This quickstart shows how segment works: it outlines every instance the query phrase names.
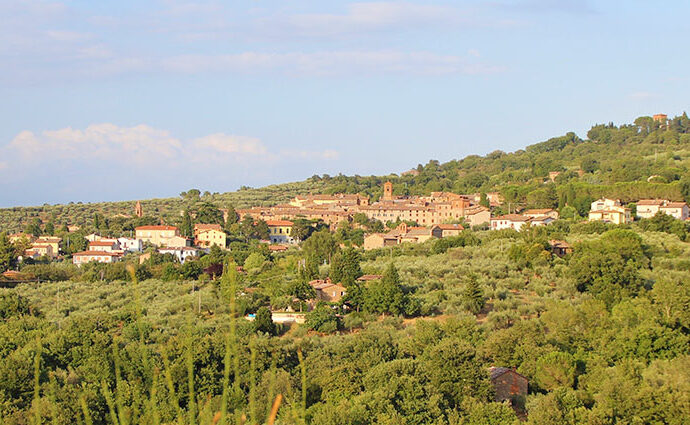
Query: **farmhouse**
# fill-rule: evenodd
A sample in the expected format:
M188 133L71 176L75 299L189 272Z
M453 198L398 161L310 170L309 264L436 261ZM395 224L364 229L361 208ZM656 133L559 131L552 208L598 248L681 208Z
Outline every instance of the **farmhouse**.
M495 391L495 401L499 402L508 401L514 406L518 405L523 403L528 391L528 379L524 376L518 373L514 369L503 367L492 367L490 370L490 379Z
M195 245L200 246L209 247L213 245L216 245L222 248L226 248L226 235L219 224L194 224L194 233Z
M73 254L73 264L80 266L83 264L91 262L108 263L112 263L118 261L120 257L119 254L110 252L100 251L86 251Z

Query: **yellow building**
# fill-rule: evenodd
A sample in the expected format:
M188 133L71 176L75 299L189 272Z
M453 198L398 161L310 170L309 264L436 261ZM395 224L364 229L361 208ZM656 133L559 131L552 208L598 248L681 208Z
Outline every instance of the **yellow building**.
M592 202L589 214L589 221L604 221L616 224L622 224L632 222L631 210L623 206L619 200L603 198Z
M269 228L269 238L271 243L283 243L292 244L297 243L297 240L292 237L291 233L294 222L287 220L268 220L266 222Z
M43 236L38 238L34 242L34 246L39 245L50 245L52 252L52 256L57 256L59 252L60 248L60 244L62 240L60 237Z
M630 222L630 210L626 208L624 209L601 210L593 211L589 211L589 221L603 221L610 222L616 224L621 224Z
M195 224L194 229L195 244L198 246L202 246L209 247L213 245L216 245L222 248L226 248L226 235L219 224Z
M136 238L141 240L144 242L148 242L157 246L168 246L173 238L178 237L179 240L180 233L178 228L174 226L156 225L150 226L140 226L135 228Z

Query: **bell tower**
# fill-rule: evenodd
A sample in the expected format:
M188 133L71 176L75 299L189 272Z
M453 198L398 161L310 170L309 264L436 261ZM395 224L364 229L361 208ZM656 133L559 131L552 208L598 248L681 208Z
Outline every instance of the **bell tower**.
M389 181L388 181L384 183L383 188L383 200L386 201L392 201L393 199L393 184Z

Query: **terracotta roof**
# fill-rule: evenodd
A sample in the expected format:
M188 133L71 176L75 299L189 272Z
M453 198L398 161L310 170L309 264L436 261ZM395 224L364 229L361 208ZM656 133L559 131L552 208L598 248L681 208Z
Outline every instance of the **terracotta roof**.
M642 199L637 202L637 205L648 205L652 206L655 205L659 206L663 205L665 201L664 200L656 199Z
M554 209L550 209L547 208L543 209L529 209L524 211L523 214L544 214L555 211Z
M509 215L505 215L491 218L492 221L497 220L504 220L517 222L521 221L526 222L532 220L530 219L532 218L517 214L507 214Z
M489 211L489 209L483 206L472 206L474 207L466 208L465 211L465 216L472 215L482 212L487 211Z
M512 372L519 376L523 377L523 378L527 379L526 377L520 374L513 369L504 367L492 367L489 369L490 373L490 379L493 380L508 372Z
M292 221L284 220L267 220L266 222L268 226L292 226L294 223Z
M73 256L108 256L112 257L119 256L119 254L115 253L100 251L84 251L82 252L74 253Z
M99 240L100 241L97 241L89 242L89 247L92 246L111 246L116 242L112 242Z
M561 240L550 240L549 243L551 247L566 248L570 248L571 246L570 244L565 241Z
M219 224L196 224L194 225L194 229L195 231L208 230L213 230L222 231L221 225Z
M660 208L681 208L687 205L685 202L670 202Z
M439 228L442 230L464 230L464 228L462 225L458 224L439 224L435 226Z
M403 236L427 235L430 234L432 230L424 227L412 227L410 228L409 228L407 233Z
M158 225L149 225L145 226L140 226L135 228L135 231L144 230L155 230L159 231L166 230L177 230L178 228L174 226Z

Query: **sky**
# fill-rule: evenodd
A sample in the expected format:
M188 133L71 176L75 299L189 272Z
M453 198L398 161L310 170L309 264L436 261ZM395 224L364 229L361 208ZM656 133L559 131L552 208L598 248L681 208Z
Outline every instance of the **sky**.
M172 197L191 188L219 192L302 180L315 174L382 175L401 172L434 159L444 161L499 150L510 152L573 130L583 138L592 125L605 122L630 123L638 116L666 113L673 117L687 110L690 97L689 1L587 0L405 1L359 2L313 0L185 1L88 1L0 0L0 207Z

